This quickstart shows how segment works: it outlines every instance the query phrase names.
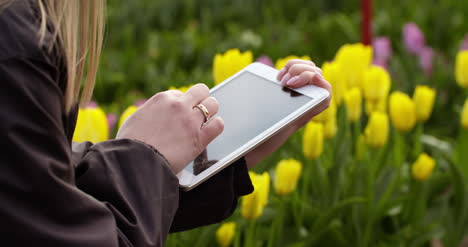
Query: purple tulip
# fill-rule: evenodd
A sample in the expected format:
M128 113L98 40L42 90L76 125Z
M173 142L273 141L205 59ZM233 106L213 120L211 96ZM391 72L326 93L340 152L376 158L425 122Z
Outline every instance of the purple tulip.
M386 70L388 70L388 62L385 60L376 58L376 59L373 60L373 65L379 66L385 69Z
M434 52L432 48L428 47L423 47L420 52L419 55L419 59L420 65L426 75L430 75L432 72L433 66Z
M389 59L392 54L392 50L391 43L390 39L387 37L378 37L374 39L373 44L374 60L385 61L385 62Z
M419 54L419 53L425 46L425 39L424 35L417 25L414 23L408 23L404 25L403 30L403 38L404 44L409 53L414 55Z
M109 128L109 133L112 133L113 128L114 128L117 121L117 117L116 114L112 113L108 113L110 114L107 114L107 120Z
M468 50L468 34L466 34L463 41L462 42L460 49L461 50Z
M259 62L269 66L274 67L273 64L272 59L265 55L262 56L261 56L255 61L258 62Z

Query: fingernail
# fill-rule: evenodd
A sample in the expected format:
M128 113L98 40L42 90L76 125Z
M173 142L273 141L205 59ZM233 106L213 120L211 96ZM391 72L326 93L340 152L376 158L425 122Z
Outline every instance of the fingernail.
M299 76L295 76L293 77L286 82L287 87L288 86L291 86L295 84L298 80L299 78Z
M282 78L281 83L281 85L285 85L285 84L291 77L290 73L288 73Z

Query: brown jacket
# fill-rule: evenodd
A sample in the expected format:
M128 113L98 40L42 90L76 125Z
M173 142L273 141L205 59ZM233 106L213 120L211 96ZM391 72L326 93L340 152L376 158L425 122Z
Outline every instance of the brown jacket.
M63 109L63 97L66 84L65 69L54 50L51 54L38 45L37 31L38 17L34 2L29 0L18 0L0 13L0 146L1 150L0 161L0 242L18 246L162 246L169 232L180 231L218 222L230 216L236 207L237 199L253 190L247 171L245 161L241 159L192 191L188 192L179 192L178 181L169 168L166 160L158 151L143 143L130 139L111 140L96 144L88 143L75 144L71 141L76 122L77 110L67 114Z

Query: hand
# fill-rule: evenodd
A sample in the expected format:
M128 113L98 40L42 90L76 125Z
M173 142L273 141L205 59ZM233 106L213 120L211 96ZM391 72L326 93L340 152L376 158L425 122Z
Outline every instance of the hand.
M218 117L212 118L204 124L205 120L203 112L195 106L201 103L206 107L209 113L210 117L217 113L218 109L218 103L216 99L209 96L209 90L207 86L203 84L197 84L190 88L185 94L177 90L171 90L159 93L153 96L132 115L127 119L119 130L116 138L126 138L138 140L152 146L160 152L168 161L175 175L179 172L202 152L210 142L222 132L224 128L224 123L222 119Z
M320 68L316 67L313 62L299 59L291 59L278 74L277 79L281 81L282 85L292 88L299 88L308 84L314 85L326 89L331 94L331 86L322 76L322 72ZM247 154L245 158L249 168L251 168L263 159L272 153L282 145L287 139L291 135L303 126L315 116L319 114L329 106L331 98L330 96L329 98L297 120L292 123L277 134Z

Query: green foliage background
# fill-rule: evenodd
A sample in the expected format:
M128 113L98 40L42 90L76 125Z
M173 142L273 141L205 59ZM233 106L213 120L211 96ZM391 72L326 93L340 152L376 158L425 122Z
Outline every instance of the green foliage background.
M310 55L318 65L332 59L338 48L345 43L359 42L360 4L358 0L269 0L137 0L133 1L109 0L108 19L105 44L95 97L98 102L105 105L112 105L111 110L120 112L123 107L132 103L135 98L148 97L159 91L167 89L169 85L181 85L196 82L212 83L211 68L214 54L232 48L251 49L257 57L264 54L274 59L292 54L303 55ZM374 14L373 31L376 36L390 36L395 55L391 62L393 79L399 87L409 84L418 83L424 79L419 77L420 73L412 73L400 56L404 53L401 41L402 24L411 21L416 22L426 34L427 43L441 54L437 62L442 64L451 63L463 37L468 31L468 22L465 16L468 11L468 1L460 0L415 0L403 1L381 0L374 2ZM452 67L444 67L443 78L432 78L433 83L453 84Z
M333 58L336 51L342 44L360 42L360 1L355 0L159 0L108 0L109 4L105 43L94 98L108 112L119 113L139 99L148 97L171 86L179 86L201 82L212 85L212 62L215 54L233 48L252 50L255 56L268 55L274 60L289 55L309 55L319 65ZM380 0L374 2L373 32L375 36L389 36L392 42L393 55L390 61L390 70L392 78L392 87L412 94L415 84L427 84L437 89L438 94L433 116L426 126L425 133L453 144L459 128L458 115L461 109L461 103L468 94L456 85L453 72L455 55L464 36L468 31L468 0L408 0L404 1ZM434 236L442 237L448 230L435 227L451 207L450 194L439 192L446 189L452 177L446 174L436 175L435 182L430 185L429 191L440 193L429 199L436 209L427 213L437 221L426 221L414 228L392 229L396 225L387 218L378 223L401 239L382 239L380 246L400 246L402 235L408 246L423 246ZM426 35L426 43L435 49L434 71L431 77L423 75L417 58L407 54L402 44L402 26L408 22L416 22ZM214 246L214 233L216 225L172 236L168 244L172 246ZM344 227L330 215L331 222L323 232L322 241L330 246L345 246L354 233L351 228ZM301 156L300 134L294 136L277 152L258 166L257 171L269 170L279 159L294 156ZM274 216L274 208L267 208L259 223L268 224ZM340 160L341 153L325 153L326 159ZM287 233L283 242L291 243L299 236ZM312 211L314 215L306 215L308 219L317 219L322 212ZM441 164L442 168L450 170L448 162ZM347 162L346 156L341 162ZM348 206L344 200L343 207Z

